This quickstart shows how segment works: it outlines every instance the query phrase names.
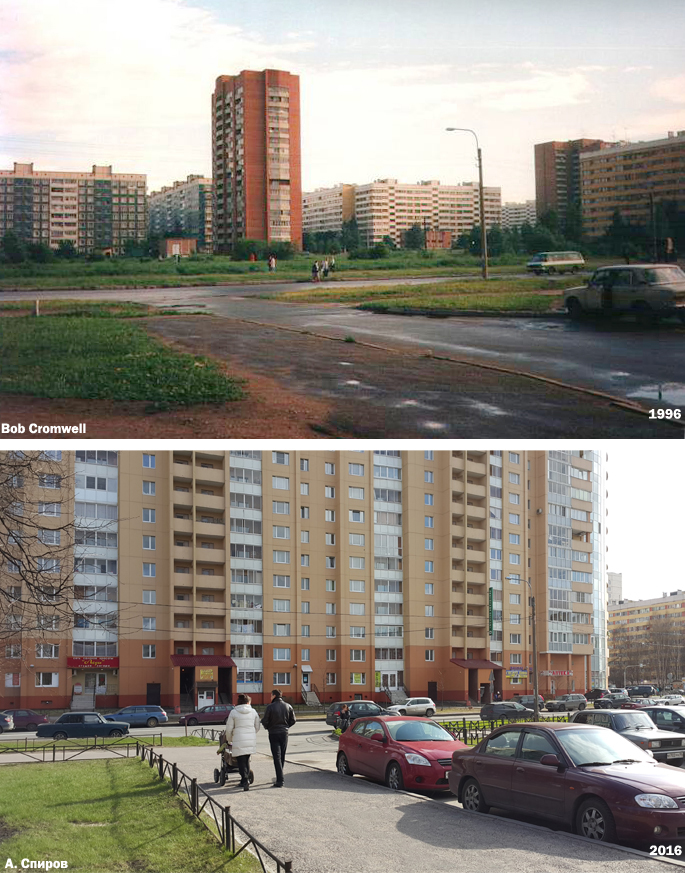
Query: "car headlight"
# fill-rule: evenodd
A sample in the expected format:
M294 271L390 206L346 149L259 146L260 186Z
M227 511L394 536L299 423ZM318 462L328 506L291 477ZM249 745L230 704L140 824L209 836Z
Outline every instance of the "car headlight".
M666 795L660 794L641 794L634 797L639 807L659 809L671 809L678 808L677 802L672 798Z
M422 755L415 753L405 753L405 758L409 764L424 766L431 766L430 761Z
M649 742L648 747L651 748L660 748L661 746L661 741L655 740Z

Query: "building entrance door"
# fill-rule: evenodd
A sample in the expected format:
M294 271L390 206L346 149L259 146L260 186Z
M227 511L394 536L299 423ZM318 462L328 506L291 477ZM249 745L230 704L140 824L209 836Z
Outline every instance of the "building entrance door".
M84 685L86 693L91 694L106 694L106 690L107 686L105 673L86 673Z
M381 675L381 680L382 688L388 688L391 690L397 689L398 685L398 676L397 672L383 672Z
M310 688L310 676L309 672L302 672L302 689L307 692Z
M198 707L213 705L215 701L215 693L214 689L204 689L202 690L198 690Z

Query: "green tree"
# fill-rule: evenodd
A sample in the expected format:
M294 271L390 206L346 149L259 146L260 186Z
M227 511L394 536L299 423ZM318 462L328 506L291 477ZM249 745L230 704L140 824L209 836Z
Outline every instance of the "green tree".
M396 250L397 248L396 244L392 237L387 235L382 238L382 244L386 246L390 250Z
M348 251L352 251L360 247L360 237L359 230L356 218L353 218L347 222L343 222L342 228L341 241L343 250Z
M556 235L560 232L560 225L558 213L554 210L550 209L541 214L538 218L537 224L547 229Z
M78 258L79 254L75 244L70 240L61 240L58 244L56 252L56 256L61 259L73 259Z
M499 225L493 225L487 232L487 245L489 256L494 257L501 255L504 251L504 236L502 230Z
M52 261L54 258L54 253L50 247L43 243L33 242L28 244L27 249L27 256L29 260L39 263L46 263Z
M10 230L6 232L2 240L1 251L2 249L2 259L7 262L13 264L17 264L23 262L26 257L26 248L24 243L15 232Z
M413 224L408 230L403 233L403 247L407 249L418 250L424 248L425 244L425 235L422 227L418 224Z

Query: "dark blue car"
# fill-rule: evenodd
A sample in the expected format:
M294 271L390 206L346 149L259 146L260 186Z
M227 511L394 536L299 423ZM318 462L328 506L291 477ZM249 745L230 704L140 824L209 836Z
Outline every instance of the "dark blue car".
M54 724L42 724L37 727L36 736L56 739L62 739L86 737L120 737L129 733L129 723L121 721L109 721L96 712L71 712L63 714Z
M168 722L168 717L166 712L162 707L155 705L138 705L126 707L115 713L104 716L109 721L123 721L132 726L140 726L155 727L159 724L163 724Z

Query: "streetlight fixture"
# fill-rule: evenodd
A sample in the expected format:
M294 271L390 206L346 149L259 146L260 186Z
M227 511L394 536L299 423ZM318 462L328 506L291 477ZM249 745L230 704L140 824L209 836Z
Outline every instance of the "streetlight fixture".
M536 614L535 597L531 594L530 598L531 614L532 636L533 651L532 655L533 663L534 704L534 719L536 722L540 720L539 697L539 689L537 651L536 624ZM514 577L510 576L505 578L507 582L515 578L520 582L520 577ZM532 593L532 587L530 581L527 581L528 588Z
M627 665L624 669L624 686L622 687L626 688L626 677L627 669L629 669L633 667L637 667L642 668L646 665L642 664Z
M479 208L481 235L482 271L482 276L484 280L488 280L488 262L487 237L485 223L484 196L482 162L482 155L477 136L475 132L471 129L456 127L447 127L445 131L452 132L458 131L463 132L470 132L474 137L476 141L479 178Z

